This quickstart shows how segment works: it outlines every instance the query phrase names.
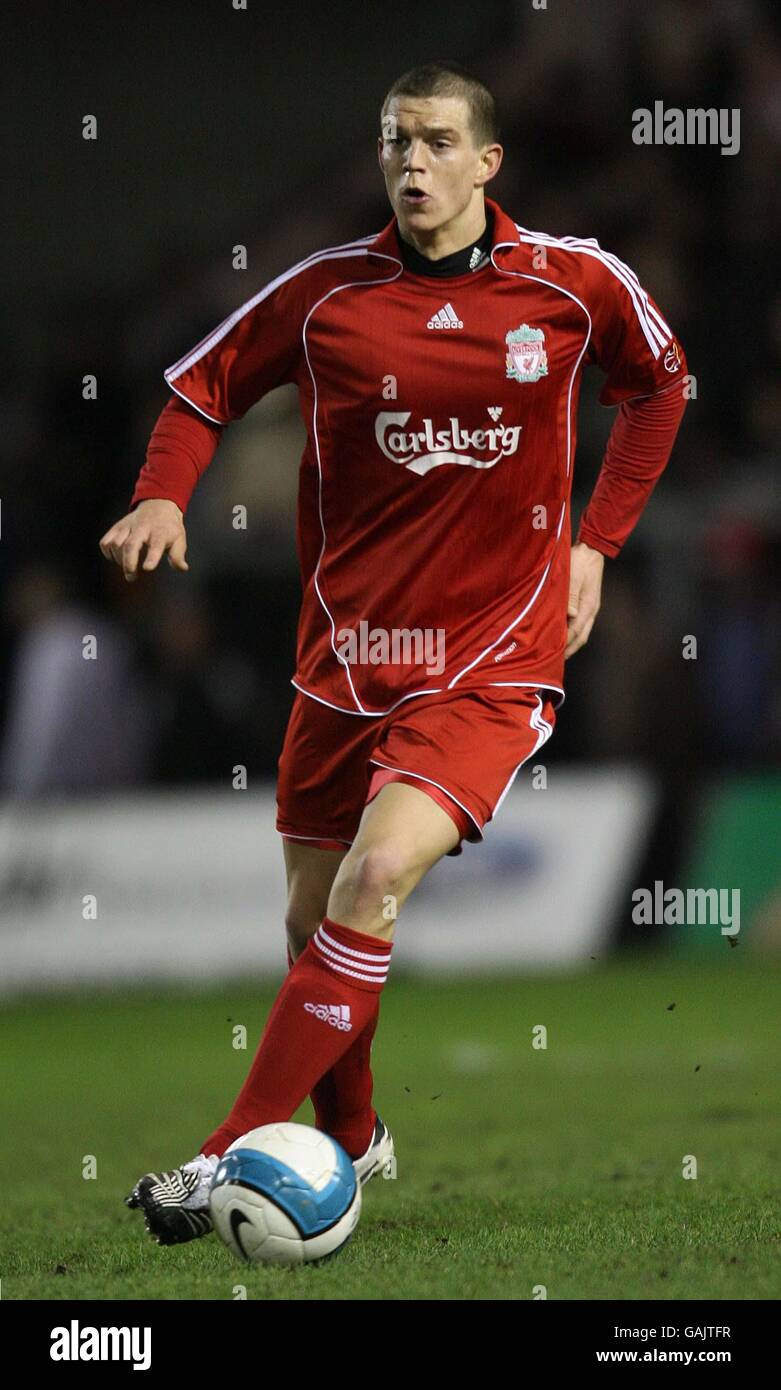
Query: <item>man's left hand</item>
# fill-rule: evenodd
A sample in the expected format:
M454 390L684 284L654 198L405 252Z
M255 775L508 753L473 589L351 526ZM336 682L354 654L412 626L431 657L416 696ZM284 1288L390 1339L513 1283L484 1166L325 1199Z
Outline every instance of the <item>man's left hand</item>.
M605 555L582 542L572 546L568 611L568 641L565 650L565 659L569 658L587 642L600 607L602 579Z

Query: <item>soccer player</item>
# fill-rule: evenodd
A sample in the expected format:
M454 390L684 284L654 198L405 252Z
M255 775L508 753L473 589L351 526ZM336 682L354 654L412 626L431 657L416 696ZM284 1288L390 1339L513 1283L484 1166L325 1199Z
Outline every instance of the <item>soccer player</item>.
M460 853L463 840L480 841L523 764L549 739L562 698L564 661L586 643L599 609L604 558L618 556L668 459L684 409L684 350L630 267L591 239L528 231L484 192L503 160L494 102L486 87L452 62L414 68L392 86L382 106L378 158L394 216L380 233L314 252L263 287L164 373L173 394L156 424L127 515L101 537L101 550L132 580L167 556L172 567L187 570L184 514L194 486L213 456L224 428L281 383L296 382L308 436L300 467L298 546L303 592L298 631L294 702L280 758L277 799L288 884L288 970L238 1098L189 1163L139 1179L126 1202L143 1210L149 1232L166 1245L210 1231L207 1187L229 1143L256 1126L287 1119L311 1095L316 1126L345 1146L363 1183L394 1154L390 1131L374 1109L370 1052L391 957L395 919L415 886L442 856ZM618 410L595 489L571 545L570 501L581 373L591 363L605 374L600 401Z

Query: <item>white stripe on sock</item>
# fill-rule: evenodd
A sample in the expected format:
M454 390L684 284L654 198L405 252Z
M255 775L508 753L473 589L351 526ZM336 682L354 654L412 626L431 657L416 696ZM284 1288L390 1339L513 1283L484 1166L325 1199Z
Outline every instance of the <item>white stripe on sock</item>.
M338 940L334 938L320 924L315 935L315 941L323 940L346 956L352 957L356 960L371 962L389 962L391 952L362 952L343 944Z

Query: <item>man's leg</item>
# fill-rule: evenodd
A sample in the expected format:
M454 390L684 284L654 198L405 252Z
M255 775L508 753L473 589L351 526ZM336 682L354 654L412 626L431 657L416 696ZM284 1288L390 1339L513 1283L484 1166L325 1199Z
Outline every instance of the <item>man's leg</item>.
M374 1132L376 1115L371 1105L373 1082L370 1066L370 1054L377 1021L376 1015L327 1073L323 1075L311 1091L315 1126L341 1143L351 1157L357 1157L366 1151ZM302 841L283 839L283 848L286 868L288 897L286 919L288 965L290 969L324 919L333 880L348 849L346 845L342 851L317 848Z
M282 839L287 881L287 905L285 922L288 946L294 962L302 952L326 913L331 886L349 847L346 844L343 851L316 848L302 841Z
M234 1138L261 1124L288 1120L326 1072L334 1066L368 1025L376 1024L380 994L388 969L396 914L423 875L458 842L459 833L452 819L427 793L403 783L389 783L365 809L356 839L341 863L328 898L327 913L287 975L271 1011L249 1074L226 1120L203 1144L201 1152L222 1154ZM347 1028L328 1021L325 1011L347 1023Z
M365 809L355 841L341 863L328 899L327 916L331 920L391 942L394 934L395 917L414 888L433 865L459 843L459 832L452 817L426 792L402 782L392 782L385 785Z

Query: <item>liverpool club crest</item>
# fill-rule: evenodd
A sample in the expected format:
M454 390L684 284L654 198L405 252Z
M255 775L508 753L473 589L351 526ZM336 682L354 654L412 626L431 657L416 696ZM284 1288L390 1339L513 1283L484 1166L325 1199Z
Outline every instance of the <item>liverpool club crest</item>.
M548 373L547 357L543 331L523 323L518 329L508 331L505 339L508 350L506 354L506 376L521 382L535 382Z

